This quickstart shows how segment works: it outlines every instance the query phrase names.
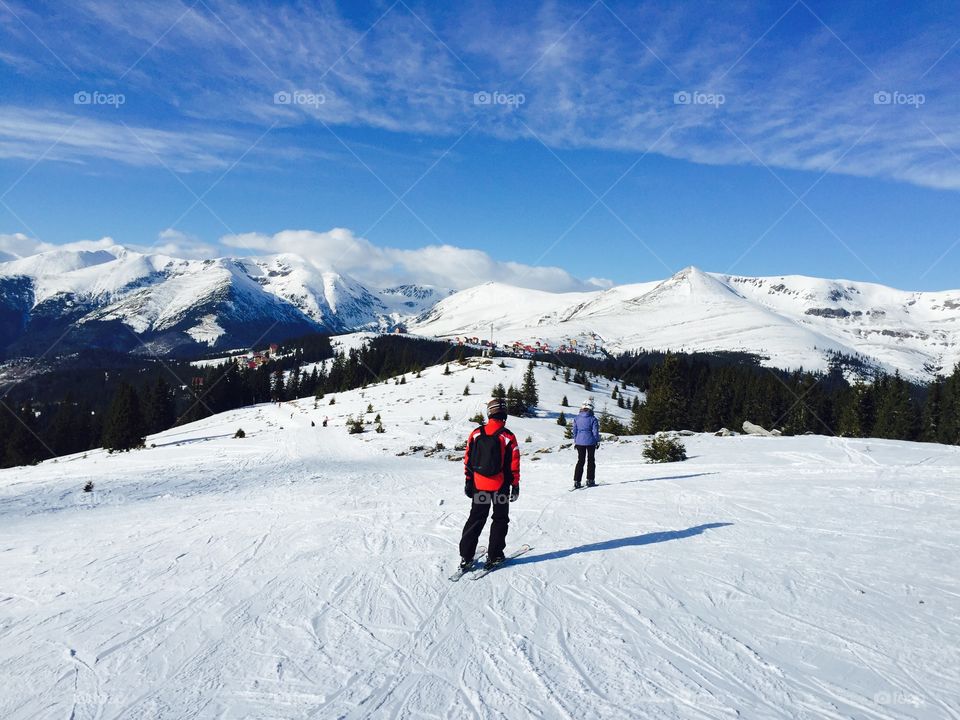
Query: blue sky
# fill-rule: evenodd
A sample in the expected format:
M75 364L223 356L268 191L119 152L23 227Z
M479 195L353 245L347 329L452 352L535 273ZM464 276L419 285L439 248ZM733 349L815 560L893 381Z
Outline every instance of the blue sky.
M371 282L407 280L463 287L489 278L549 289L570 290L662 278L691 263L710 271L752 275L799 274L867 280L915 290L960 288L960 6L946 3L845 2L693 3L576 2L330 3L188 0L159 3L82 0L68 4L0 0L0 254L19 255L60 245L90 247L115 243L192 256L295 251Z

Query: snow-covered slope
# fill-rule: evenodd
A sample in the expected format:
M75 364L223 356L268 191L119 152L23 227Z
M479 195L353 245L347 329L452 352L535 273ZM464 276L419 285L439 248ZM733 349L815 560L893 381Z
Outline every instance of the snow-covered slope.
M866 363L889 371L898 370L914 379L927 380L939 371L949 372L960 359L960 291L933 293L906 292L867 283L822 280L804 277L750 278L710 274L691 267L662 282L620 286L597 293L553 294L491 284L455 294L437 304L410 326L412 332L441 337L464 336L490 337L501 343L542 341L557 349L561 345L609 351L666 349L692 351L735 351L759 354L773 367L825 369L834 353L860 358Z
M522 493L512 508L508 547L533 546L523 560L476 581L448 582L469 502L462 495L462 468L452 447L472 428L469 420L495 382L518 383L525 366L509 360L505 370L492 364L430 368L401 386L388 381L314 404L312 399L233 411L151 437L148 450L110 455L100 451L0 473L0 717L11 720L39 718L429 718L957 718L960 705L960 576L957 571L960 449L900 442L827 438L686 437L690 460L678 465L645 465L639 437L604 444L598 454L600 487L569 493L573 459L555 419L563 394L576 406L586 392L538 369L543 417L510 420L523 450ZM347 435L345 417L380 413L387 432ZM602 383L594 392L601 405L611 388ZM434 447L446 446L428 457L410 446Z
M332 269L320 269L298 256L286 254L258 258L189 260L137 253L118 246L102 251L53 251L0 264L0 346L22 354L43 353L56 339L59 351L95 347L107 347L162 354L197 347L236 347L311 331L344 332L359 329L388 329L421 311L448 293L434 288L414 287L371 289Z

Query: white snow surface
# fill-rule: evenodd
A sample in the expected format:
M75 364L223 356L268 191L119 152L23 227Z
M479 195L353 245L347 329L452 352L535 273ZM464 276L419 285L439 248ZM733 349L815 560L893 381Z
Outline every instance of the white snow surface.
M669 466L644 463L641 437L605 443L598 452L598 488L570 493L573 459L555 419L564 394L577 406L588 393L538 367L542 416L509 420L524 453L520 499L512 505L508 550L529 543L529 554L479 581L449 582L466 513L459 454L452 451L496 382L520 383L525 365L508 359L505 369L473 359L468 366L433 367L397 386L393 381L330 397L235 410L153 436L144 450L110 455L98 450L0 474L0 718L735 718L957 718L960 714L959 448L888 441L829 438L686 437L690 460ZM362 412L367 420L380 413L387 432L347 435L344 417ZM600 411L606 404L624 419L604 381L592 391ZM448 447L428 458L409 447Z

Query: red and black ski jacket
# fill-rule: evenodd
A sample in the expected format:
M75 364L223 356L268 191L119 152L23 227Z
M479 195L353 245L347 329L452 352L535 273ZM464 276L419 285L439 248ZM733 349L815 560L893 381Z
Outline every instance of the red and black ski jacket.
M472 481L478 491L491 492L501 490L506 491L510 485L519 485L520 477L520 453L516 436L509 430L505 428L504 420L489 419L485 425L472 431L468 438L464 459L465 476L468 481ZM482 432L491 435L501 430L499 435L502 451L503 462L501 471L494 475L487 476L476 473L471 469L470 455L476 439Z

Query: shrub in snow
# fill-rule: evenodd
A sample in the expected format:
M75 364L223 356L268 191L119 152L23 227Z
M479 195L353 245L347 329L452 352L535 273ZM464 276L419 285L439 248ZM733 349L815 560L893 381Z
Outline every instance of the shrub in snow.
M629 434L629 428L621 422L604 411L599 418L600 433L609 433L617 436Z
M364 432L364 425L361 418L353 418L352 416L348 416L346 420L346 424L349 434L359 434Z
M474 416L470 418L470 421L477 424L484 424L484 416L479 412L474 415Z
M236 438L241 438L239 439L245 438L245 433L243 429L242 428L238 428L235 433L233 437Z
M557 424L561 426L566 426L567 424L565 413L561 411L557 419Z
M448 411L445 411L443 418L445 421L449 421L450 419L450 415Z
M647 440L644 447L643 454L646 458L652 462L658 463L675 462L686 460L687 456L685 447L678 439L667 436L659 435Z
M86 483L83 488L83 492L84 492L88 493L93 491L94 487L94 485L93 481L89 480Z

